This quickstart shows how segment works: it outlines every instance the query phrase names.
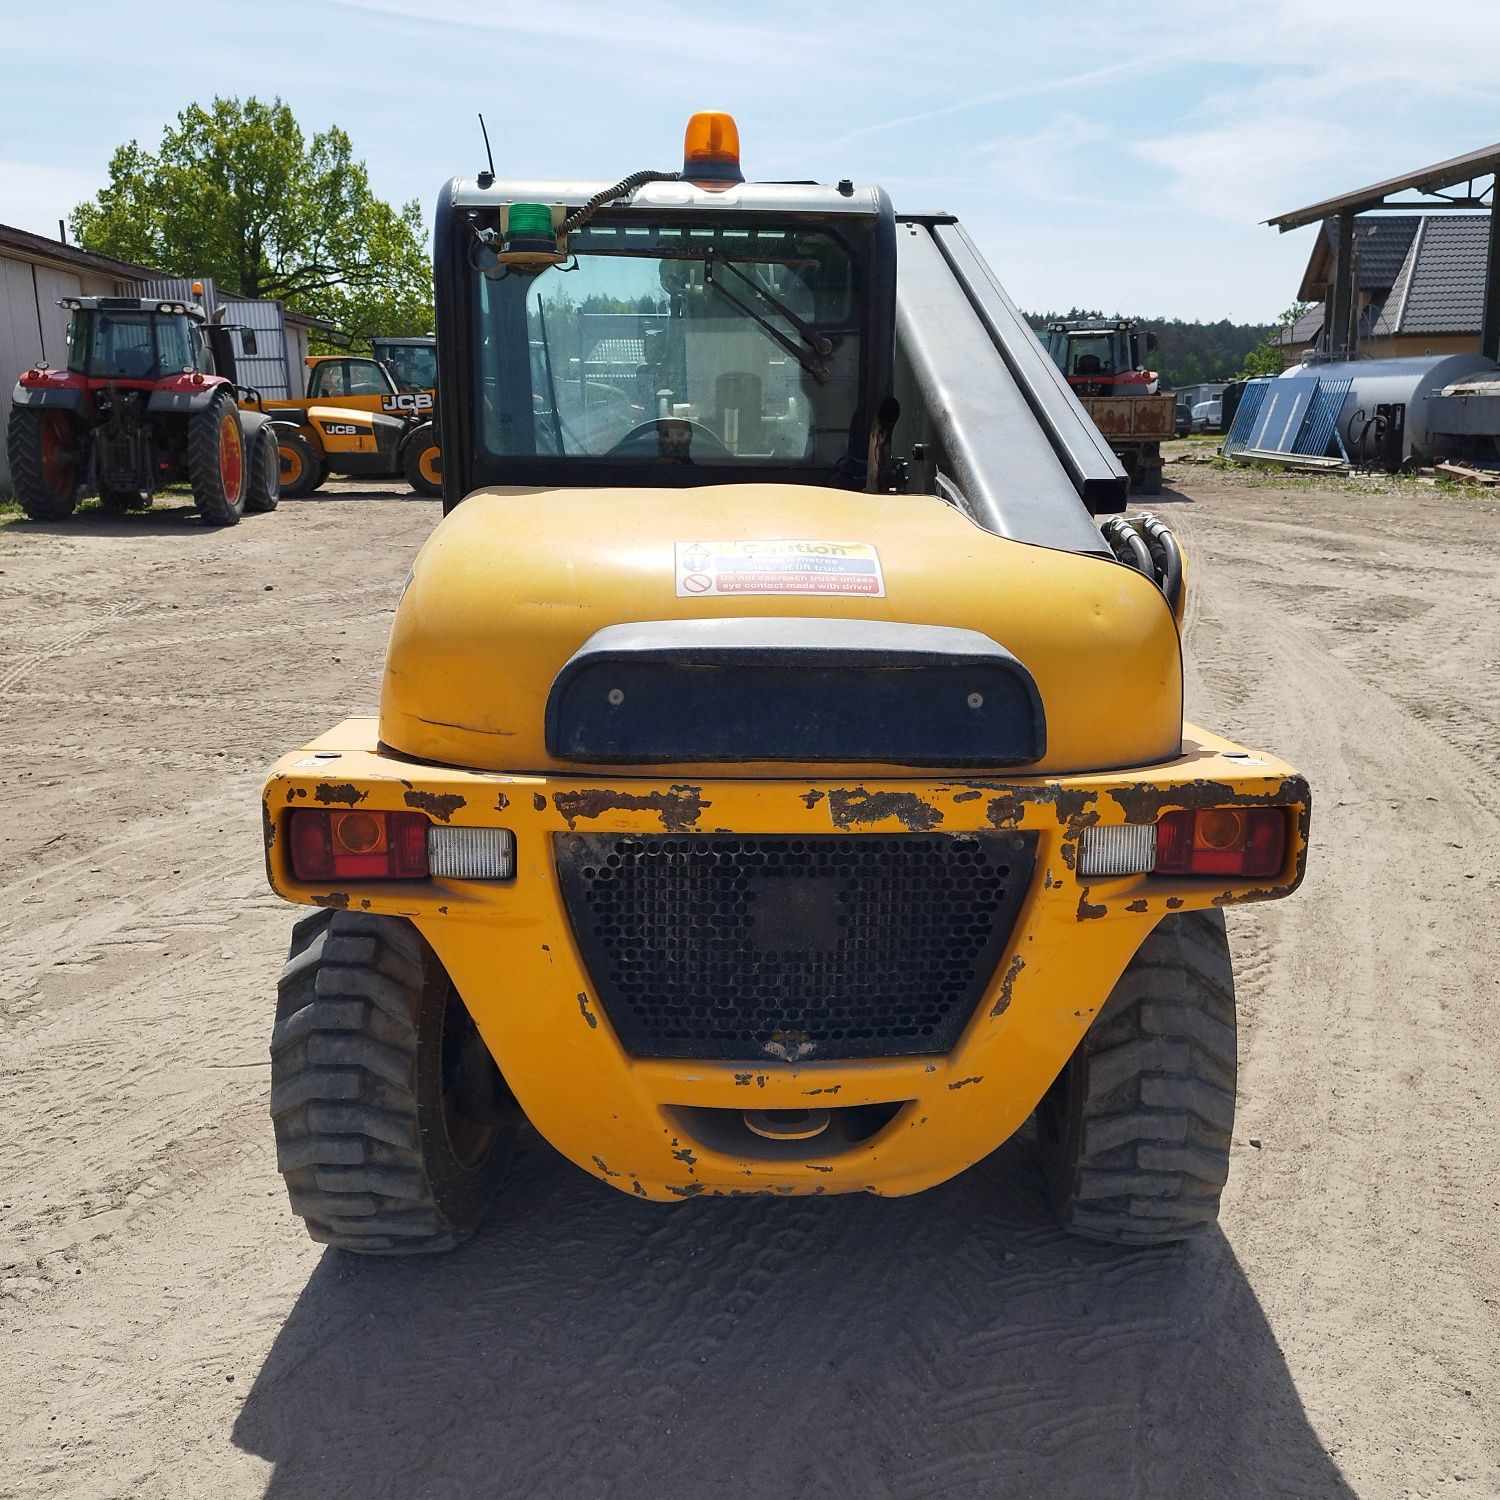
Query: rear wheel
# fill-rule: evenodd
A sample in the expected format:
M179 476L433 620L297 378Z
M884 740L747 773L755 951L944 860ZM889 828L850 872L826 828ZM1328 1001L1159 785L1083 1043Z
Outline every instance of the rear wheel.
M15 493L27 516L34 520L62 520L73 512L77 500L81 467L81 433L71 413L55 409L11 406L7 435L7 456Z
M435 428L432 423L424 423L413 432L408 440L403 453L403 472L412 489L420 495L431 497L440 496L442 492L442 461Z
M360 913L319 911L298 922L281 980L273 1041L271 1105L281 1168L293 1210L303 1218L312 1239L358 1253L394 1254L449 1250L474 1230L509 1169L520 1114L467 1010L435 956L412 925L403 919Z
M236 525L244 513L248 484L246 446L238 408L228 390L221 390L212 397L206 407L190 418L188 436L189 477L197 508L206 524L220 526Z
M249 442L249 473L245 509L253 514L275 511L280 497L280 459L276 436L269 424L261 424Z
M309 494L321 484L325 476L323 462L313 447L300 433L284 430L275 435L278 447L280 493L287 498L300 498Z
M1170 1243L1201 1232L1216 1221L1228 1167L1235 1102L1236 1042L1233 977L1222 913L1215 911L1167 916L1143 944L1038 1110L1038 1132L1043 1164L1064 1226L1083 1237L1113 1243L1143 1245Z

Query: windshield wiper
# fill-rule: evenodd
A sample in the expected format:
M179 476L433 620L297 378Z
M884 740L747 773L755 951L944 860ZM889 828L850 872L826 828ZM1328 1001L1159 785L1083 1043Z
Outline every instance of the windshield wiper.
M704 256L705 282L758 325L820 383L830 379L826 360L833 352L833 341L808 325L784 303L729 260L709 251ZM796 329L806 348L793 341L715 278L715 265L721 265L737 277Z

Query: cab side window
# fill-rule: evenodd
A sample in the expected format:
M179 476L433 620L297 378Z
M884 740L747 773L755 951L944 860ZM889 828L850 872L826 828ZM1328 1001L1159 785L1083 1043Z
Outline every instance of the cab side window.
M345 361L323 361L314 367L309 380L308 395L313 398L348 395L345 372Z
M356 396L382 396L391 393L391 386L381 366L374 359L365 360L349 360L345 366L348 382L348 394Z

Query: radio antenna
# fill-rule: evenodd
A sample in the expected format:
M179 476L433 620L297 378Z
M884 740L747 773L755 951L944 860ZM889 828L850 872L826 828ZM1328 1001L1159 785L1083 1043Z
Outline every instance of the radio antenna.
M488 188L494 182L495 176L494 162L483 114L479 112L478 118L485 146L488 165L487 171L480 174L479 183L480 188Z

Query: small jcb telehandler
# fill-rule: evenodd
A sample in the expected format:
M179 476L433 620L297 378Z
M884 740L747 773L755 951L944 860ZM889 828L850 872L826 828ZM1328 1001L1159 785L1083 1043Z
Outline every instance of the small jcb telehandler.
M292 399L253 400L249 405L272 422L278 447L280 490L288 498L303 498L321 486L331 473L361 478L403 477L417 493L431 497L442 493L441 457L434 421L434 391L411 391L399 384L394 370L378 357L343 355L309 356L306 396Z
M1126 475L959 225L947 214L897 215L880 188L743 181L733 120L713 113L690 121L682 172L639 172L615 184L454 179L438 201L435 248L445 516L416 558L393 623L378 719L349 719L278 762L263 793L268 878L283 898L318 908L295 926L273 1029L271 1113L292 1205L316 1240L371 1254L444 1250L472 1231L504 1180L522 1118L576 1164L619 1191L662 1202L707 1195L919 1192L977 1163L1035 1115L1042 1163L1062 1222L1092 1239L1151 1246L1212 1225L1228 1170L1235 1097L1235 1010L1222 907L1288 895L1303 876L1310 808L1307 784L1284 763L1183 721L1180 629L1187 583L1180 547L1158 521L1124 517Z

